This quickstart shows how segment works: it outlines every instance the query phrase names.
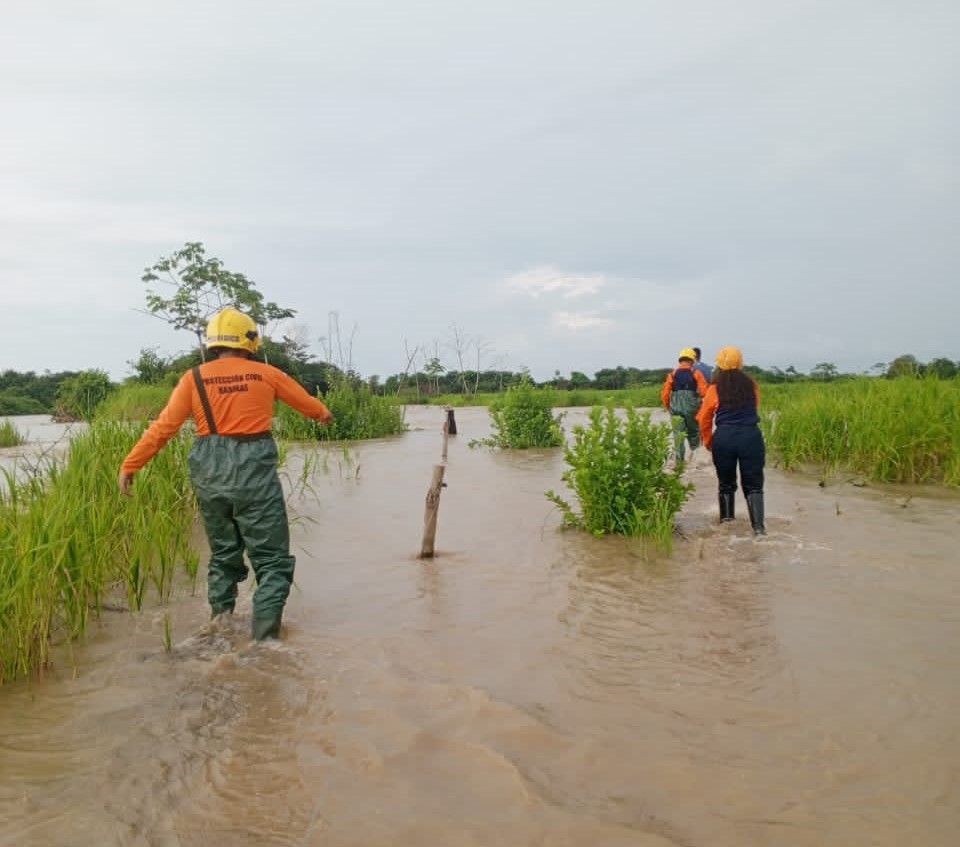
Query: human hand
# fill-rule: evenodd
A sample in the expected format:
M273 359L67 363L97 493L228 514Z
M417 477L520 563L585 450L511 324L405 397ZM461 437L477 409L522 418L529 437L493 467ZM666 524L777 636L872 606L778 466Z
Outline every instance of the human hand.
M327 416L321 419L320 420L321 425L331 425L335 419L332 413L328 413Z
M134 474L132 473L126 472L121 469L118 478L118 484L121 492L124 496L131 497L133 496L132 488L134 480Z

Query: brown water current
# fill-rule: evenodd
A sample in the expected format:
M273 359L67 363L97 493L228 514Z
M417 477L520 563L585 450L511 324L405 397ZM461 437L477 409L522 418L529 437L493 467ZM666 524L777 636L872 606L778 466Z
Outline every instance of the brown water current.
M0 847L264 845L446 847L482 845L715 847L954 846L960 841L960 499L949 494L835 484L767 469L767 539L752 538L741 495L735 525L717 525L714 470L701 450L687 474L698 490L683 510L673 556L645 559L639 543L563 532L544 491L561 486L561 451L498 453L466 446L489 431L485 409L456 410L460 434L452 440L440 510L437 560L417 560L426 488L440 453L440 409L409 409L412 431L399 438L356 446L349 461L335 449L325 451L327 472L314 477L313 492L294 493L297 581L280 643L251 644L248 584L234 619L210 625L202 592L137 616L109 612L85 643L61 652L45 679L0 688ZM163 615L169 612L175 649L163 650ZM288 472L295 480L302 457L293 455ZM565 423L583 421L585 411L573 411Z

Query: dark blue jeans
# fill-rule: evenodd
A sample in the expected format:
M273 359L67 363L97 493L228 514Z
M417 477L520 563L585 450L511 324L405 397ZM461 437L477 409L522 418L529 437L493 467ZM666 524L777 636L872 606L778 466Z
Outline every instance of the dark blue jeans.
M737 489L737 468L739 464L741 484L745 495L763 491L764 481L765 446L760 429L757 425L740 426L732 425L721 425L716 428L713 436L712 455L717 474L719 493L735 493Z

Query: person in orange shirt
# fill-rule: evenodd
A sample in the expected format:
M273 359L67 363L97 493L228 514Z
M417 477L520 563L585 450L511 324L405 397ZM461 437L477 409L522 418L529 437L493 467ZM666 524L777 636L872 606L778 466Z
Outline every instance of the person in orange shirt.
M278 398L306 416L326 425L334 420L327 407L281 370L252 359L261 342L254 320L232 307L217 313L208 323L205 346L215 358L187 372L176 385L165 407L124 460L118 478L121 493L131 497L134 476L165 446L191 415L197 428L189 459L190 473L211 552L208 573L208 597L213 617L234 611L238 584L249 575L243 556L245 551L258 581L253 600L252 636L257 640L278 637L284 608L293 579L295 559L290 553L289 528L284 497L277 471L278 453L270 430L275 402Z
M733 521L735 517L735 499L738 467L754 535L765 535L764 510L764 482L765 444L759 425L759 386L743 369L742 351L735 347L724 347L718 354L712 382L706 393L698 417L701 435L705 447L711 451L718 479L718 497L721 522Z
M677 461L683 462L685 458L685 439L689 441L692 455L700 443L699 428L696 417L701 405L701 400L707 389L707 383L702 373L694 369L696 354L692 348L686 348L679 353L677 368L668 374L661 392L661 399L664 407L672 416L674 429Z

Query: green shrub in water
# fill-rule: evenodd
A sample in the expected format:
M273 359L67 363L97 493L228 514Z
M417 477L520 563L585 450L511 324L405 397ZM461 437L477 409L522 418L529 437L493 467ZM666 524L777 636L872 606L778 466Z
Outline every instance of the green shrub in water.
M553 391L537 388L528 377L524 377L517 385L509 387L502 400L495 401L488 409L494 434L486 439L470 441L470 446L485 446L508 449L522 449L555 447L563 444L562 417L553 413L555 396Z
M673 436L669 424L652 424L649 413L640 414L629 406L621 417L611 405L592 408L589 426L576 426L573 430L573 442L565 447L566 470L562 478L579 500L579 512L557 493L549 490L545 495L562 511L564 526L582 529L597 535L613 533L650 539L660 548L670 551L675 517L694 489L693 485L682 482L679 469L667 470L666 466L673 447Z
M0 423L0 448L19 446L25 443L25 438L13 423L9 420L5 420Z

